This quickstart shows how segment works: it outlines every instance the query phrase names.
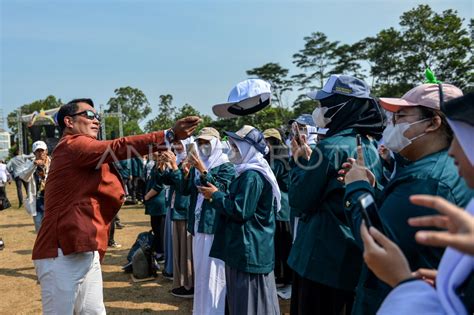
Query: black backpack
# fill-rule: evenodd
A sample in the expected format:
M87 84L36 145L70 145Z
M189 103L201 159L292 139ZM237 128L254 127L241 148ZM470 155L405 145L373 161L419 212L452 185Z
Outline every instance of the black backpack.
M122 268L125 272L129 273L133 272L134 278L141 279L151 277L156 277L159 266L152 254L151 246L154 239L154 235L152 231L139 233L135 242L129 252L127 256L128 261Z

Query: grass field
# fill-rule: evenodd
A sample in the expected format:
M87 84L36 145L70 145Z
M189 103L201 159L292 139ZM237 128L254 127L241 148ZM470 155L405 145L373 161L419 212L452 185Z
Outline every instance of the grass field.
M110 249L105 256L102 267L104 286L104 297L106 309L109 314L147 314L151 313L166 314L192 314L192 300L173 297L169 292L172 288L172 282L159 275L155 281L142 283L133 283L129 275L122 272L120 268L126 261L126 256L138 233L149 230L149 217L144 214L144 210L139 206L124 206L120 212L121 221L127 226L123 229L116 231L115 240L123 246L119 249ZM32 248L36 237L32 218L26 212L24 208L17 209L18 203L14 183L7 186L7 194L12 204L12 208L0 212L0 237L5 241L5 249L0 252L0 282L1 286L0 309L0 314L41 314L41 304L40 287L37 283L36 275L31 257ZM286 300L281 307L282 311L287 311L290 305Z

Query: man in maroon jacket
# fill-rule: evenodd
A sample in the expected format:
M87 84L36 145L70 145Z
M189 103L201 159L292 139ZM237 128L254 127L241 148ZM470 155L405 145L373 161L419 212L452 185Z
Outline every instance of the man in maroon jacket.
M63 135L53 153L45 193L45 209L43 222L33 249L33 258L42 292L43 312L49 314L105 314L103 299L100 261L103 257L107 248L109 226L124 201L124 190L119 174L111 162L130 158L132 153L144 155L176 139L185 139L192 134L200 121L199 117L189 117L178 120L172 129L142 135L125 137L109 141L97 141L100 117L96 112L91 99L76 99L61 107L57 115L58 124Z

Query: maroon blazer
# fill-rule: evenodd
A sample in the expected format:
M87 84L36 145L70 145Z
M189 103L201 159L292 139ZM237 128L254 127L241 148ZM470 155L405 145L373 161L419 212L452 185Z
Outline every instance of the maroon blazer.
M110 224L124 202L124 188L119 174L112 163L116 161L134 157L133 152L143 155L147 154L150 150L157 151L157 145L164 144L164 132L160 131L143 135L131 136L109 141L101 141L86 135L70 135L62 137L52 154L52 158L45 188L45 203L44 218L33 249L32 259L39 259L58 257L58 248L62 249L64 255L97 250L102 260L108 246L108 232Z

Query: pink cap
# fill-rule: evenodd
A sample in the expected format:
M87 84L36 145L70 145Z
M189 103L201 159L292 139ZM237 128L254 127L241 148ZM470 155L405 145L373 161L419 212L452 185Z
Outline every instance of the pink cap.
M439 85L430 83L431 84L422 84L412 89L402 96L402 98L380 98L379 100L382 107L391 112L397 112L404 106L422 106L439 110L440 108ZM462 96L463 94L461 90L453 85L449 84L442 84L443 102L446 102L452 99Z

